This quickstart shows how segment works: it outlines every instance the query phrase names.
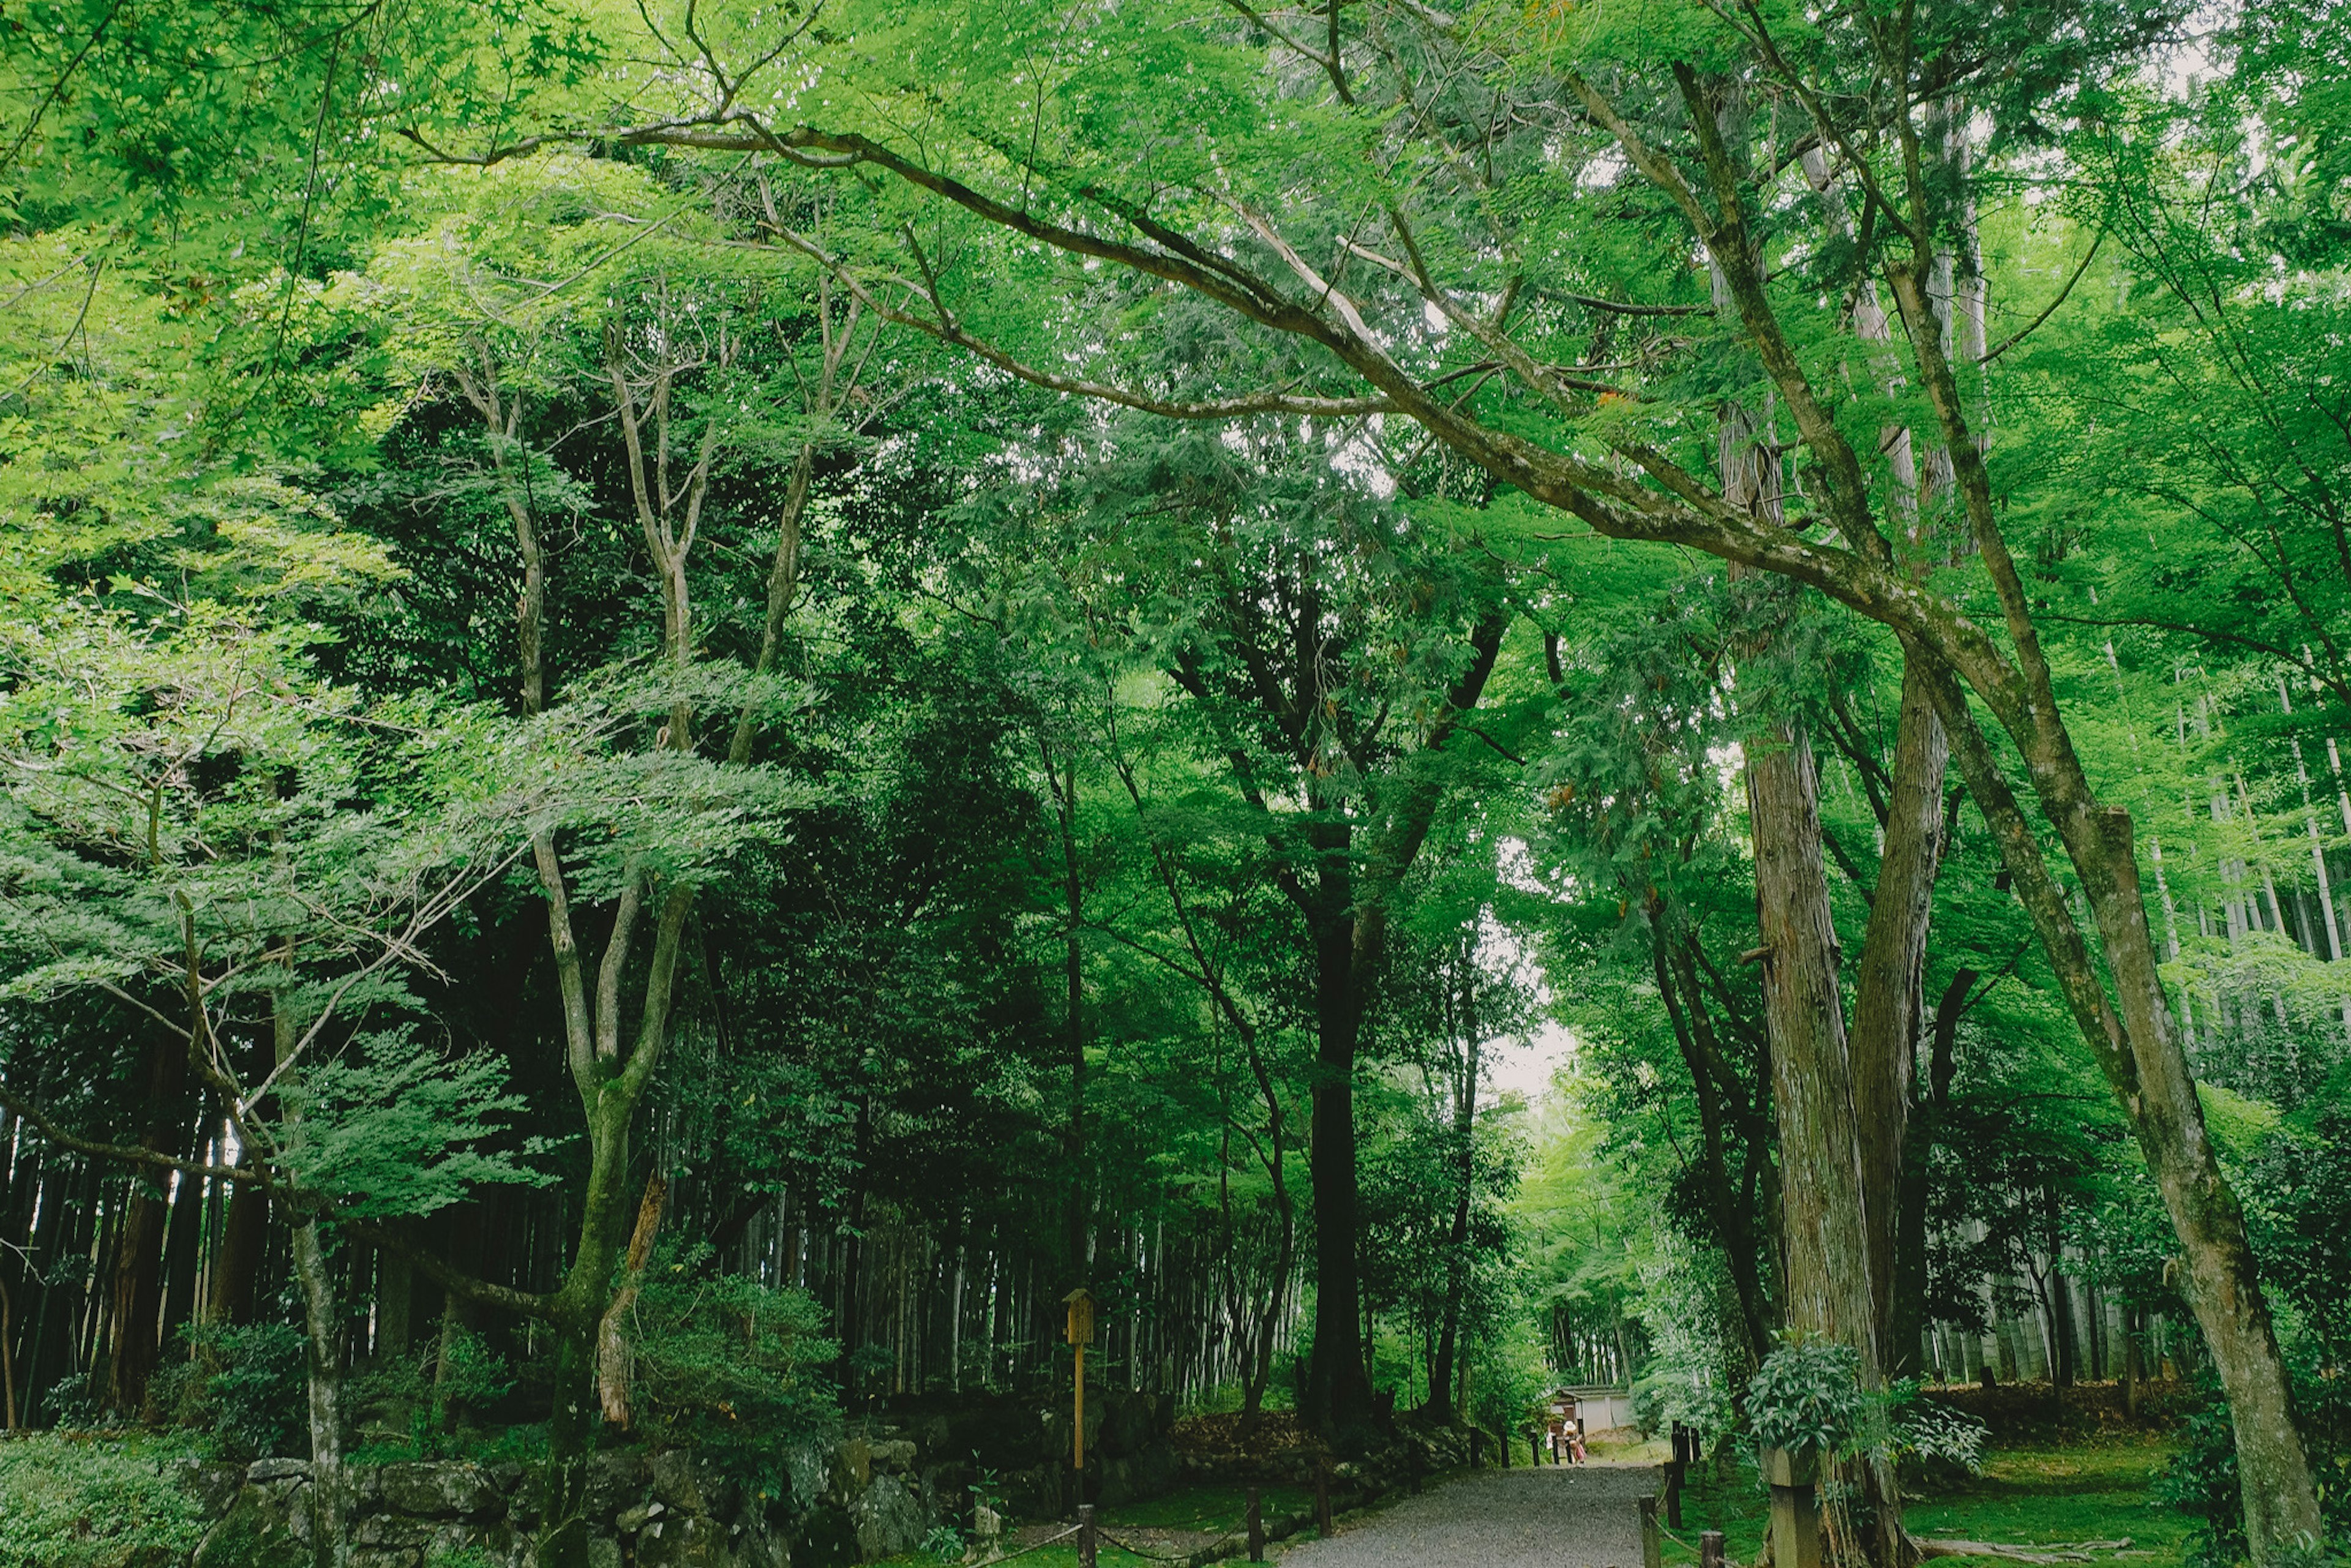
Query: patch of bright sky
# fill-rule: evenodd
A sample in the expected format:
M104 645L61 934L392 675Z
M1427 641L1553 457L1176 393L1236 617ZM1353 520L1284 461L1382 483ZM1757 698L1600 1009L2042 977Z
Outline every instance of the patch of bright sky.
M1552 999L1534 956L1520 935L1489 915L1480 922L1479 961L1489 970L1518 974L1535 991L1534 1026L1523 1034L1489 1040L1483 1043L1480 1107L1490 1107L1513 1095L1533 1109L1551 1097L1559 1073L1572 1066L1576 1046L1573 1032L1551 1014ZM1502 879L1520 890L1564 903L1573 883L1546 876L1524 841L1510 836L1498 845L1499 868Z

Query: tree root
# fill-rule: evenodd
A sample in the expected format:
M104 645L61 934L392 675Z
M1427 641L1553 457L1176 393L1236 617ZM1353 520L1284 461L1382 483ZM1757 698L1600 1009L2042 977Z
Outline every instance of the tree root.
M2032 1563L2048 1564L2095 1562L2099 1552L2119 1552L2132 1546L2131 1539L2051 1543L2031 1546L1959 1540L1917 1539L1913 1542L1921 1558L1962 1557L1993 1557Z

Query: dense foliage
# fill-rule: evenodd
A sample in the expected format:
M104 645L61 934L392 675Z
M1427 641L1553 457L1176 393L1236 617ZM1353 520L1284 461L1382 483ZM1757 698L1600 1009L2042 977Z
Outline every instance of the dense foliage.
M1061 1298L1083 1283L1099 1301L1090 1373L1207 1409L1289 1406L1344 1447L1405 1411L1516 1436L1557 1386L1625 1385L1650 1425L1848 1458L1860 1556L1901 1557L1895 1459L1976 1464L1982 1433L1922 1386L2108 1382L2189 1391L2171 1494L2216 1562L2283 1563L2351 1523L2351 16L2340 6L2107 0L1610 8L1384 0L1356 4L282 5L275 0L43 0L0 34L0 1386L9 1427L191 1427L229 1455L314 1454L329 1556L340 1457L509 1453L548 1467L548 1563L584 1562L573 1503L598 1443L696 1444L757 1496L789 1494L786 1450L893 1400L1029 1396L1069 1376ZM187 1531L134 1437L0 1446L5 1559L71 1470L143 1542Z

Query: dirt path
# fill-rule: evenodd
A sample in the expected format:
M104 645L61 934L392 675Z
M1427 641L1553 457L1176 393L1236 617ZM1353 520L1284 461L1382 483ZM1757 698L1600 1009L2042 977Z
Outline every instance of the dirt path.
M1332 1540L1294 1542L1280 1553L1283 1568L1641 1568L1642 1555L1636 1499L1659 1489L1659 1471L1653 1466L1591 1466L1476 1472L1345 1525Z

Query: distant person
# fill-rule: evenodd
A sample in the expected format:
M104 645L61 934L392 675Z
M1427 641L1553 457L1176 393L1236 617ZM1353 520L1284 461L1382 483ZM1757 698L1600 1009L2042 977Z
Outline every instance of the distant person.
M1580 1419L1568 1432L1573 1464L1581 1465L1588 1463L1588 1458L1582 1423Z

